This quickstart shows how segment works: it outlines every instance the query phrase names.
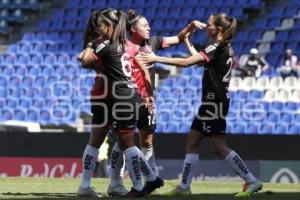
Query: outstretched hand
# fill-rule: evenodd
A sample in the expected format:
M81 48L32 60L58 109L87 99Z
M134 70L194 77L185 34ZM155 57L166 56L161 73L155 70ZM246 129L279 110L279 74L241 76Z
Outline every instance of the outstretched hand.
M207 25L204 23L197 20L193 20L190 25L191 25L193 29L195 28L202 29L206 28Z
M150 52L146 52L148 53L142 52L140 52L136 57L136 59L143 63L150 64L156 61L156 59L155 61L156 56L152 51Z

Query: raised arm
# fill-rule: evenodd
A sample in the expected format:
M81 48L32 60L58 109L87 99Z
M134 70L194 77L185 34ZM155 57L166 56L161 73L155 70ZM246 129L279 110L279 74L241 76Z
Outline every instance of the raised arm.
M136 55L135 60L138 65L140 69L143 74L143 77L145 81L146 85L147 93L149 96L153 96L153 93L151 83L151 79L149 71L145 64L139 59L139 56L137 56Z
M201 63L205 62L205 58L199 53L196 54L189 57L183 58L176 58L162 57L158 56L153 53L143 53L140 58L142 62L147 63L159 62L162 63L174 65L181 67L186 67L193 64L197 63Z
M183 29L175 36L168 37L164 37L165 39L165 43L167 46L171 46L172 45L177 44L183 41L186 36L186 34L188 34L195 30L196 28L201 29L205 28L206 26L206 24L196 20L194 20Z
M146 85L146 90L148 95L145 100L146 101L145 105L146 107L150 113L154 111L154 101L153 92L151 84L151 79L149 71L145 64L139 59L139 56L137 56L136 55L135 60L143 74L143 77L145 81Z
M90 45L89 43L86 48L78 54L77 58L81 63L83 68L88 69L95 69L96 65L97 57L94 53L92 47L91 43Z
M188 36L187 35L184 39L184 42L187 48L191 55L199 54L198 53L197 51L191 42Z

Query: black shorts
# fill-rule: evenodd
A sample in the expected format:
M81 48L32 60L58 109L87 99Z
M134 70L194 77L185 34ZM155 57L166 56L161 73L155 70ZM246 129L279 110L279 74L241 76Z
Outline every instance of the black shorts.
M140 107L139 115L138 117L137 128L141 130L145 130L150 133L154 133L156 128L156 117L155 112L150 113L146 107L145 106L141 106L143 107Z
M91 101L91 111L93 115L92 120L92 125L96 127L101 127L110 126L112 123L112 114L111 116L112 110L112 100L110 99L100 100Z
M142 100L138 94L135 94L133 98L129 99L121 100L115 100L112 107L112 115L113 121L112 125L113 129L119 133L124 134L134 131L135 127L136 127L139 113L139 107L143 106Z
M227 102L202 102L197 114L194 119L191 126L191 129L195 130L209 137L213 135L225 135L226 133L226 120L225 118L228 112L229 108L229 101Z

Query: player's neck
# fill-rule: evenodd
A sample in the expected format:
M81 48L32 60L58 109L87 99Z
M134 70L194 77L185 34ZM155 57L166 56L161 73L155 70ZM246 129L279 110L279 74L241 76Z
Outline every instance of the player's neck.
M223 36L218 34L214 39L215 44L216 43L219 43L223 41L224 37L223 39Z
M131 42L135 44L140 46L144 43L144 39L139 36L136 36L132 35L131 40Z

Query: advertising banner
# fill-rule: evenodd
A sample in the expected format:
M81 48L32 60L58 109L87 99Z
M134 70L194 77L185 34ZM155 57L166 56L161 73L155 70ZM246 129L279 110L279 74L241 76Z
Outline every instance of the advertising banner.
M260 166L261 180L265 182L278 183L299 183L300 177L300 161L260 161Z
M200 160L196 168L194 175L194 180L209 181L241 181L240 177L229 167L229 165L222 160ZM181 178L182 174L182 170L183 160L175 160L165 159L163 160L157 160L158 167L160 176L166 179L174 179ZM248 167L255 176L259 176L259 161L245 161Z
M81 172L82 168L81 163L81 158L44 158L33 157L35 158L29 157L0 157L0 176L4 177L9 176L32 177L51 177L49 178L58 177L77 177L81 176Z

